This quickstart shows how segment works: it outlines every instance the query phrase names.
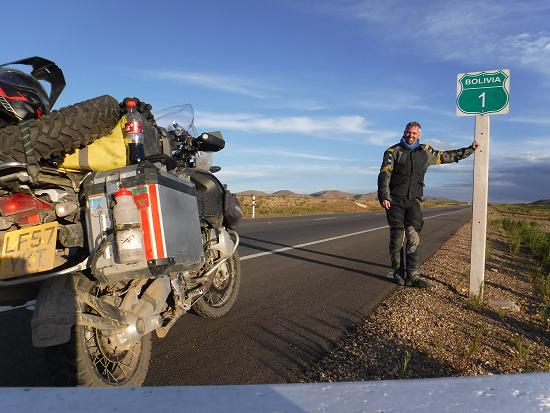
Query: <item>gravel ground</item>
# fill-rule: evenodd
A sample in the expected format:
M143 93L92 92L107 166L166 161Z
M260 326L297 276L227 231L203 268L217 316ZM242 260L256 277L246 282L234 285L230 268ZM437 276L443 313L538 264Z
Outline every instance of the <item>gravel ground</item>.
M543 324L541 313L543 307L535 294L532 284L532 263L528 257L511 256L504 241L504 234L493 230L489 231L483 301L468 299L471 223L463 227L437 252L423 263L422 272L431 285L425 289L401 287L353 330L348 333L336 346L305 373L300 382L324 382L475 375L545 371L550 371L550 327Z

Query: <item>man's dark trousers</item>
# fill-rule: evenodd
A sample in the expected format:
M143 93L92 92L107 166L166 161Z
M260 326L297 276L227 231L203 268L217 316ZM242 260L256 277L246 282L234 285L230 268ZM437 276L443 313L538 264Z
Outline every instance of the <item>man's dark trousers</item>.
M392 266L394 273L400 269L401 265L401 250L403 246L403 239L404 231L407 230L406 262L407 266L405 275L419 274L420 262L420 254L418 248L418 234L422 229L424 224L421 208L421 202L417 199L409 199L396 197L392 196L391 207L386 211L387 219L390 229L390 242L389 247ZM411 234L413 227L416 234ZM411 240L416 236L417 242Z

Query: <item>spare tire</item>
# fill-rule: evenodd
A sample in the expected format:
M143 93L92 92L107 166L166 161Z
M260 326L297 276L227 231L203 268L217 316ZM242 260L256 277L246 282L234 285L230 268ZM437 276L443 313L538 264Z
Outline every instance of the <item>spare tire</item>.
M91 143L96 139L107 134L115 127L121 116L119 102L109 95L105 95L62 108L47 115L43 115L39 120L29 120L16 125L8 126L0 129L0 162L12 162L37 163L41 160L62 159L64 155L72 152Z

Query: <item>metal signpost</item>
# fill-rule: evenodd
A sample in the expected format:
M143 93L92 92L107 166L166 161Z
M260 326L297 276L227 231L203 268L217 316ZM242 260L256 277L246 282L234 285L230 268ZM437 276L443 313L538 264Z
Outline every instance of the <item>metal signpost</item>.
M456 115L461 116L475 116L475 140L479 145L474 155L474 180L471 252L470 283L469 293L471 297L482 298L483 293L486 243L488 184L490 115L499 114L508 114L509 108L510 70L504 70L463 73L457 75L457 101Z

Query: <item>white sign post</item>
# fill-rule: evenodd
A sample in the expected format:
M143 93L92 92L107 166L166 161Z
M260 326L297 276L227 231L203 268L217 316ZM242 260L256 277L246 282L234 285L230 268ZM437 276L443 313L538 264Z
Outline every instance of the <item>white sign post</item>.
M473 203L472 229L471 240L471 261L470 272L469 295L482 299L483 293L485 263L487 216L488 191L489 153L490 119L489 115L480 115L475 117L475 140L479 145L474 155Z
M473 205L469 296L482 299L483 294L486 245L489 158L490 118L489 114L505 114L509 112L509 96L510 74L509 70L497 70L468 73L457 74L457 107L456 112L458 116L475 116L475 141L480 145L474 154Z
M252 195L252 218L255 218L255 212L256 200L256 196L254 195Z

